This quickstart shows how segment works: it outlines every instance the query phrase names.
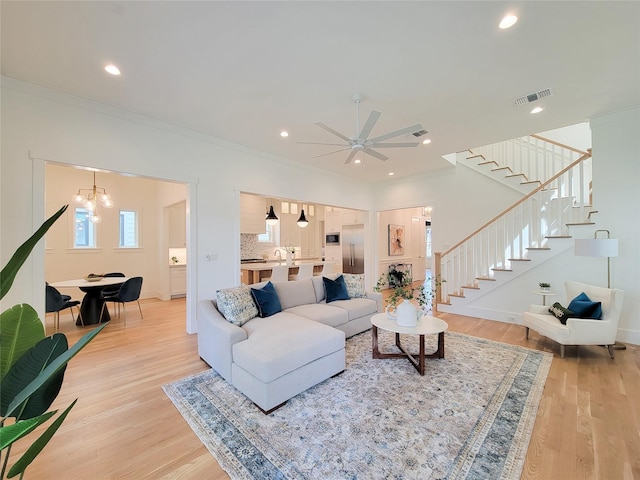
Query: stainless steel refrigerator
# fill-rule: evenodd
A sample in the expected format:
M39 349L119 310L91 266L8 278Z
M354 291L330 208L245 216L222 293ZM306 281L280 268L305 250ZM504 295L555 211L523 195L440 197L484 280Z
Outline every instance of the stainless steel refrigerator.
M343 225L342 230L342 239L343 273L364 274L364 224L354 224L352 225Z

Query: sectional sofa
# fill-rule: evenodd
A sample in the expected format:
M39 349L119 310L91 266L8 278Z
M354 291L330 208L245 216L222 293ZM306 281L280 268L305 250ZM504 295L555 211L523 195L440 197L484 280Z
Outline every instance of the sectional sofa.
M254 315L249 302L255 302L250 289L263 289L268 282L219 291L216 299L201 301L198 306L198 350L201 358L266 413L273 411L289 399L345 369L345 339L371 328L370 317L383 310L382 294L374 292L365 292L362 277L346 275L349 299L326 302L325 282L337 280L339 275L328 275L326 280L319 276L297 281L274 282L266 288L274 287L281 311L261 318L257 307ZM233 305L220 306L222 294L227 298L231 295Z

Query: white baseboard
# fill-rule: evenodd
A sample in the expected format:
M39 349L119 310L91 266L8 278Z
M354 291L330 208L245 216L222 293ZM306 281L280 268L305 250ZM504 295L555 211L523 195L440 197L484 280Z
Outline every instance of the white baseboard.
M640 345L640 331L634 330L620 329L618 330L617 339L624 343L629 343L635 345Z

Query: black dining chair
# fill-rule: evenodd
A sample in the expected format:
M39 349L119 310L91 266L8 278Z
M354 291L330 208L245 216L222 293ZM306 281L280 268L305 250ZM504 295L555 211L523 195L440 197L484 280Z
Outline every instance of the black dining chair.
M114 302L114 304L121 304L125 314L124 323L126 326L126 312L125 303L133 302L137 302L141 317L143 317L139 300L143 279L143 277L131 277L121 285L117 293L110 295L104 295L104 304L101 313L100 318L102 321L102 316L107 303L108 302ZM119 315L119 307L118 309L118 317Z
M106 286L102 289L102 293L104 297L106 295L110 296L117 293L120 289L122 285L123 284L119 284L115 285L110 285ZM110 272L112 273L107 273L102 276L104 277L125 277L125 274L120 272Z
M54 327L56 331L59 329L59 319L60 311L69 308L73 318L73 307L78 307L78 315L82 326L84 327L81 311L79 306L81 302L76 300L71 300L71 297L67 295L63 295L55 288L47 284L46 287L46 313L54 313Z

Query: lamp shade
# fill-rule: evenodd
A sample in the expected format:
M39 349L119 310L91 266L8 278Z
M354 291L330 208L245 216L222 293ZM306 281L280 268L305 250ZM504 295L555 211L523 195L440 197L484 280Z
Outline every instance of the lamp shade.
M306 227L308 224L309 223L305 216L304 209L302 209L301 212L301 214L298 220L297 221L297 225L302 228Z
M594 238L592 239L575 239L575 255L580 256L603 257L618 257L618 239L600 238Z
M266 223L269 225L273 225L277 224L278 220L278 218L275 213L273 207L274 206L270 206L269 211L266 217Z

